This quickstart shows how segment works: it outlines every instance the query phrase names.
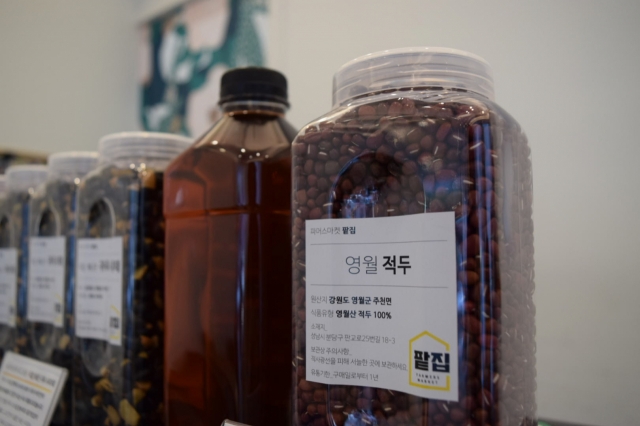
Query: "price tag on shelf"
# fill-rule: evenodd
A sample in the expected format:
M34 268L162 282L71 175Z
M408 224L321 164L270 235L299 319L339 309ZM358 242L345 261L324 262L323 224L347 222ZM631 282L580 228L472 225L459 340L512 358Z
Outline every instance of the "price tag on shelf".
M68 374L67 370L10 352L6 352L0 368L0 426L43 426L48 425L56 407Z

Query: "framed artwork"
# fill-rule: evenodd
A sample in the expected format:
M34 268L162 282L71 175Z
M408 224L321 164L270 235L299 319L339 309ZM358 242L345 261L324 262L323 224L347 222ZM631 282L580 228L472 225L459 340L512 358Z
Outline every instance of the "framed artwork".
M266 0L192 0L144 24L140 31L140 78L141 94L140 119L144 130L177 133L195 137L207 130L219 117L218 103L220 78L225 71L235 67L265 65L265 43L267 28L267 9Z

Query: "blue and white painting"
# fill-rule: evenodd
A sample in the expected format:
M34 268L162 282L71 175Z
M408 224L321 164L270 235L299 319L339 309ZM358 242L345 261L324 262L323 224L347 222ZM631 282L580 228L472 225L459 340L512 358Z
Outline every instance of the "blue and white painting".
M218 106L220 76L230 68L254 65L260 66L265 64L265 47L267 24L267 11L266 0L192 0L166 14L155 18L141 29L140 47L141 123L144 130L177 133L192 136L198 136L209 128L220 116Z

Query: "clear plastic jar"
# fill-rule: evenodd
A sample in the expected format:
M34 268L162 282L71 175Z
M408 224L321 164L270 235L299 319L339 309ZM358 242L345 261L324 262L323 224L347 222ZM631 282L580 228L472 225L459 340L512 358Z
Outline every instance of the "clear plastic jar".
M71 370L72 354L71 341L73 337L73 305L75 266L75 231L76 227L75 202L80 179L97 165L97 152L72 151L52 154L48 158L48 176L46 182L37 189L31 201L31 208L29 234L29 273L27 313L27 325L31 350L30 357ZM63 391L58 408L51 421L51 425L71 425L71 386L68 382Z
M30 212L30 201L35 192L37 187L45 181L47 174L47 167L42 165L20 165L8 167L6 175L7 185L7 193L2 205L0 223L0 284L2 288L2 292L8 296L8 302L2 306L4 312L0 313L0 346L3 351L11 350L24 355L30 354L28 332L26 324L28 256L28 223Z
M81 181L78 194L78 217L76 262L75 323L76 340L73 375L74 425L126 425L149 424L160 425L164 423L163 402L164 265L165 230L162 210L164 170L170 161L190 145L191 139L169 134L134 132L106 136L99 143L100 165Z
M334 109L302 129L293 144L293 248L295 425L532 425L536 423L535 348L532 195L530 151L525 135L516 121L494 102L493 81L489 65L477 56L451 49L413 48L372 53L347 63L334 76Z

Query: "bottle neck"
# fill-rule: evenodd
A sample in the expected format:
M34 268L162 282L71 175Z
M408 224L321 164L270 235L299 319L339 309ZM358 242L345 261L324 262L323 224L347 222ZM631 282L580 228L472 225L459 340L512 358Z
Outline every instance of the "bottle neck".
M221 108L224 114L230 116L251 114L284 117L287 107L285 104L279 102L251 100L236 100L221 104Z

